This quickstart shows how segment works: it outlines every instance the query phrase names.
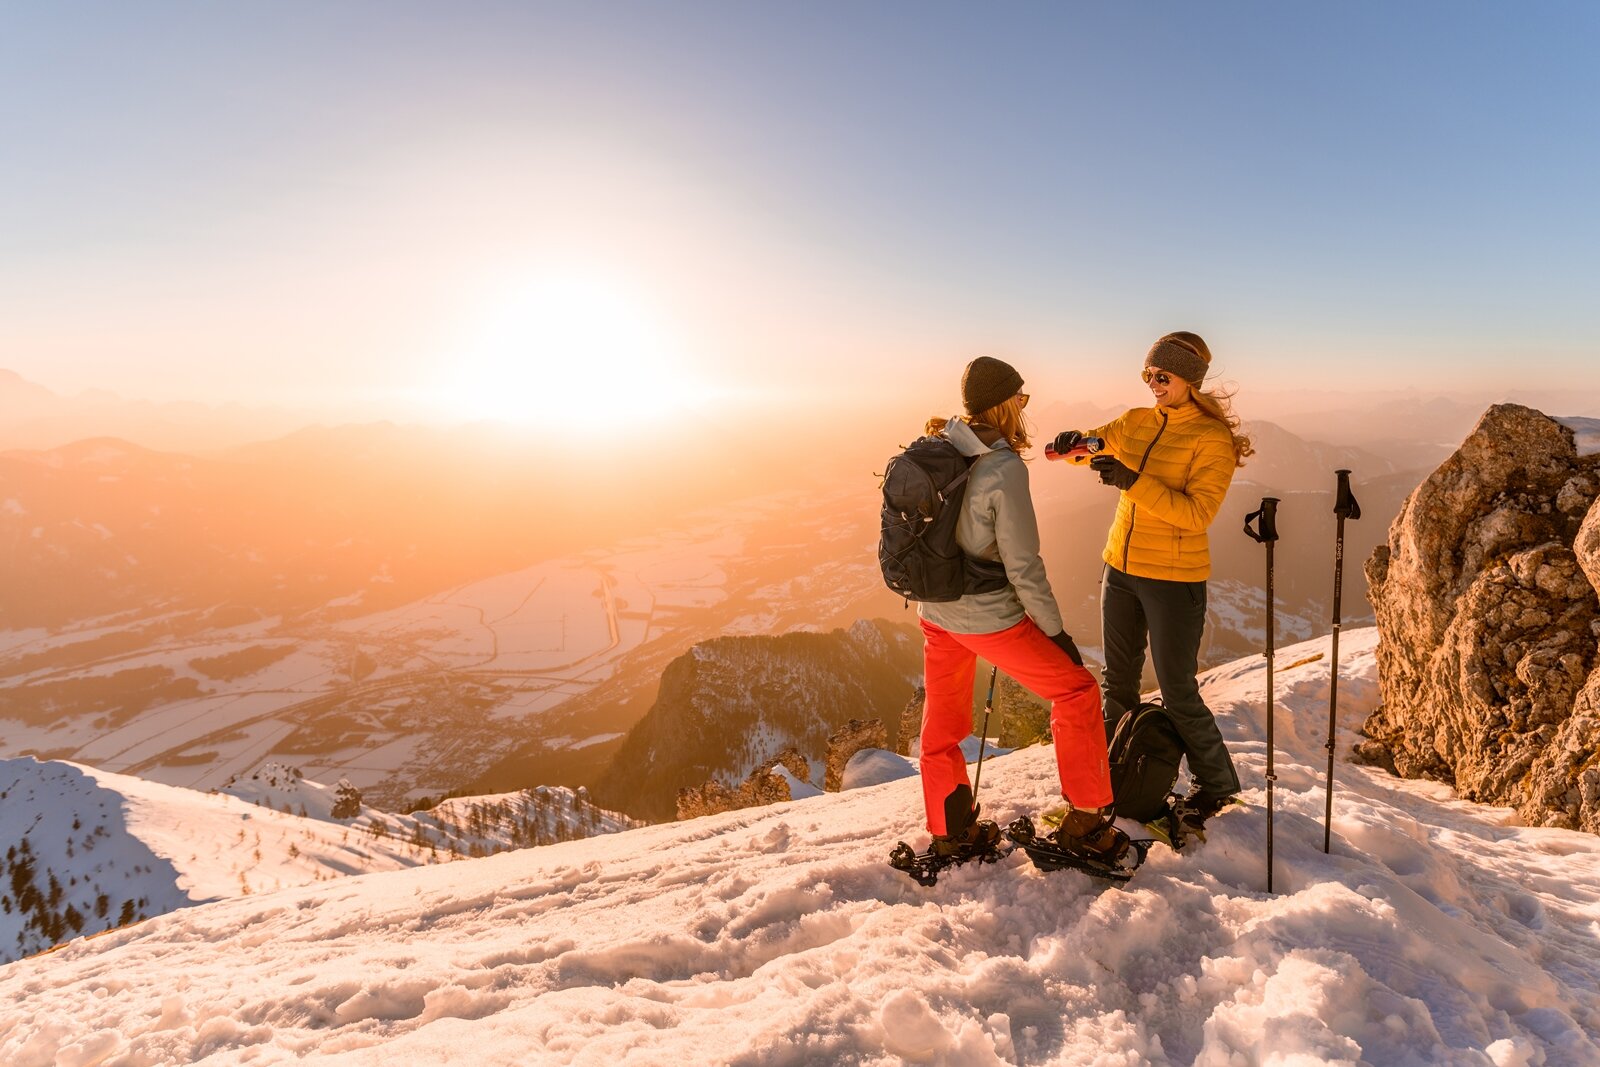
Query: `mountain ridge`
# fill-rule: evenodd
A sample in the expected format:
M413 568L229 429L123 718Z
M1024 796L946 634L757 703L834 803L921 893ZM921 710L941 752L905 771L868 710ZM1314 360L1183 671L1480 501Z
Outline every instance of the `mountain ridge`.
M583 794L556 787L515 794L450 799L410 816L385 813L360 804L359 793L306 780L295 768L272 763L237 778L225 791L203 793L66 762L25 758L0 761L0 963L49 948L67 936L103 931L202 903L358 874L417 866L628 828L632 822L594 807ZM351 798L350 811L343 819L333 816L342 795Z

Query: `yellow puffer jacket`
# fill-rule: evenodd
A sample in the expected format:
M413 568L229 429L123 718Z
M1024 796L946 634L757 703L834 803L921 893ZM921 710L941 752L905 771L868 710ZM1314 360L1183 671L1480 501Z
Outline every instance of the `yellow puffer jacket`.
M1141 475L1130 490L1122 492L1102 559L1112 566L1134 576L1190 582L1207 580L1211 567L1207 529L1217 515L1237 467L1230 430L1191 403L1174 409L1135 408L1103 427L1087 432L1105 439L1107 452Z

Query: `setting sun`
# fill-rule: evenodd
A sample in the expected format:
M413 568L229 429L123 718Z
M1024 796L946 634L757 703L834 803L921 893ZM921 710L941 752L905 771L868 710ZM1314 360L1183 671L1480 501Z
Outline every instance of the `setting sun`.
M677 412L694 400L680 340L650 300L611 278L589 273L542 274L521 278L495 292L464 322L439 389L438 400L451 416L508 422L611 423Z

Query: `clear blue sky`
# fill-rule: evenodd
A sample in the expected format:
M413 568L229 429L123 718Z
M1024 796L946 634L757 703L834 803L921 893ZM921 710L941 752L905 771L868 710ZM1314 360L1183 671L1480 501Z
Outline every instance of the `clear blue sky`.
M1590 3L1114 4L745 3L385 4L37 4L0 13L0 364L66 393L98 384L136 396L403 404L436 387L483 331L523 279L581 274L613 301L636 304L670 344L652 357L683 377L823 396L846 378L871 391L911 374L946 378L979 351L1012 356L1043 387L1115 399L1151 339L1169 328L1206 333L1228 378L1267 390L1307 385L1337 366L1348 384L1498 389L1594 378L1600 269L1600 5ZM626 358L589 354L603 372L626 373ZM555 343L524 321L527 345Z

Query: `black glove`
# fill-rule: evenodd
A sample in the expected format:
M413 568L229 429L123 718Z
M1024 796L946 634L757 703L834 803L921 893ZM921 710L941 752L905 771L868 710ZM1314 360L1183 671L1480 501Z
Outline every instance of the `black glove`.
M1049 639L1062 649L1077 666L1082 667L1083 665L1081 656L1071 636L1064 631L1050 636Z
M1059 454L1065 454L1078 444L1085 437L1081 432L1074 430L1068 430L1060 433L1056 436L1052 444L1053 450Z
M1102 483L1114 486L1123 491L1130 489L1138 479L1139 474L1125 465L1113 456L1099 455L1090 460L1090 467L1099 473Z

